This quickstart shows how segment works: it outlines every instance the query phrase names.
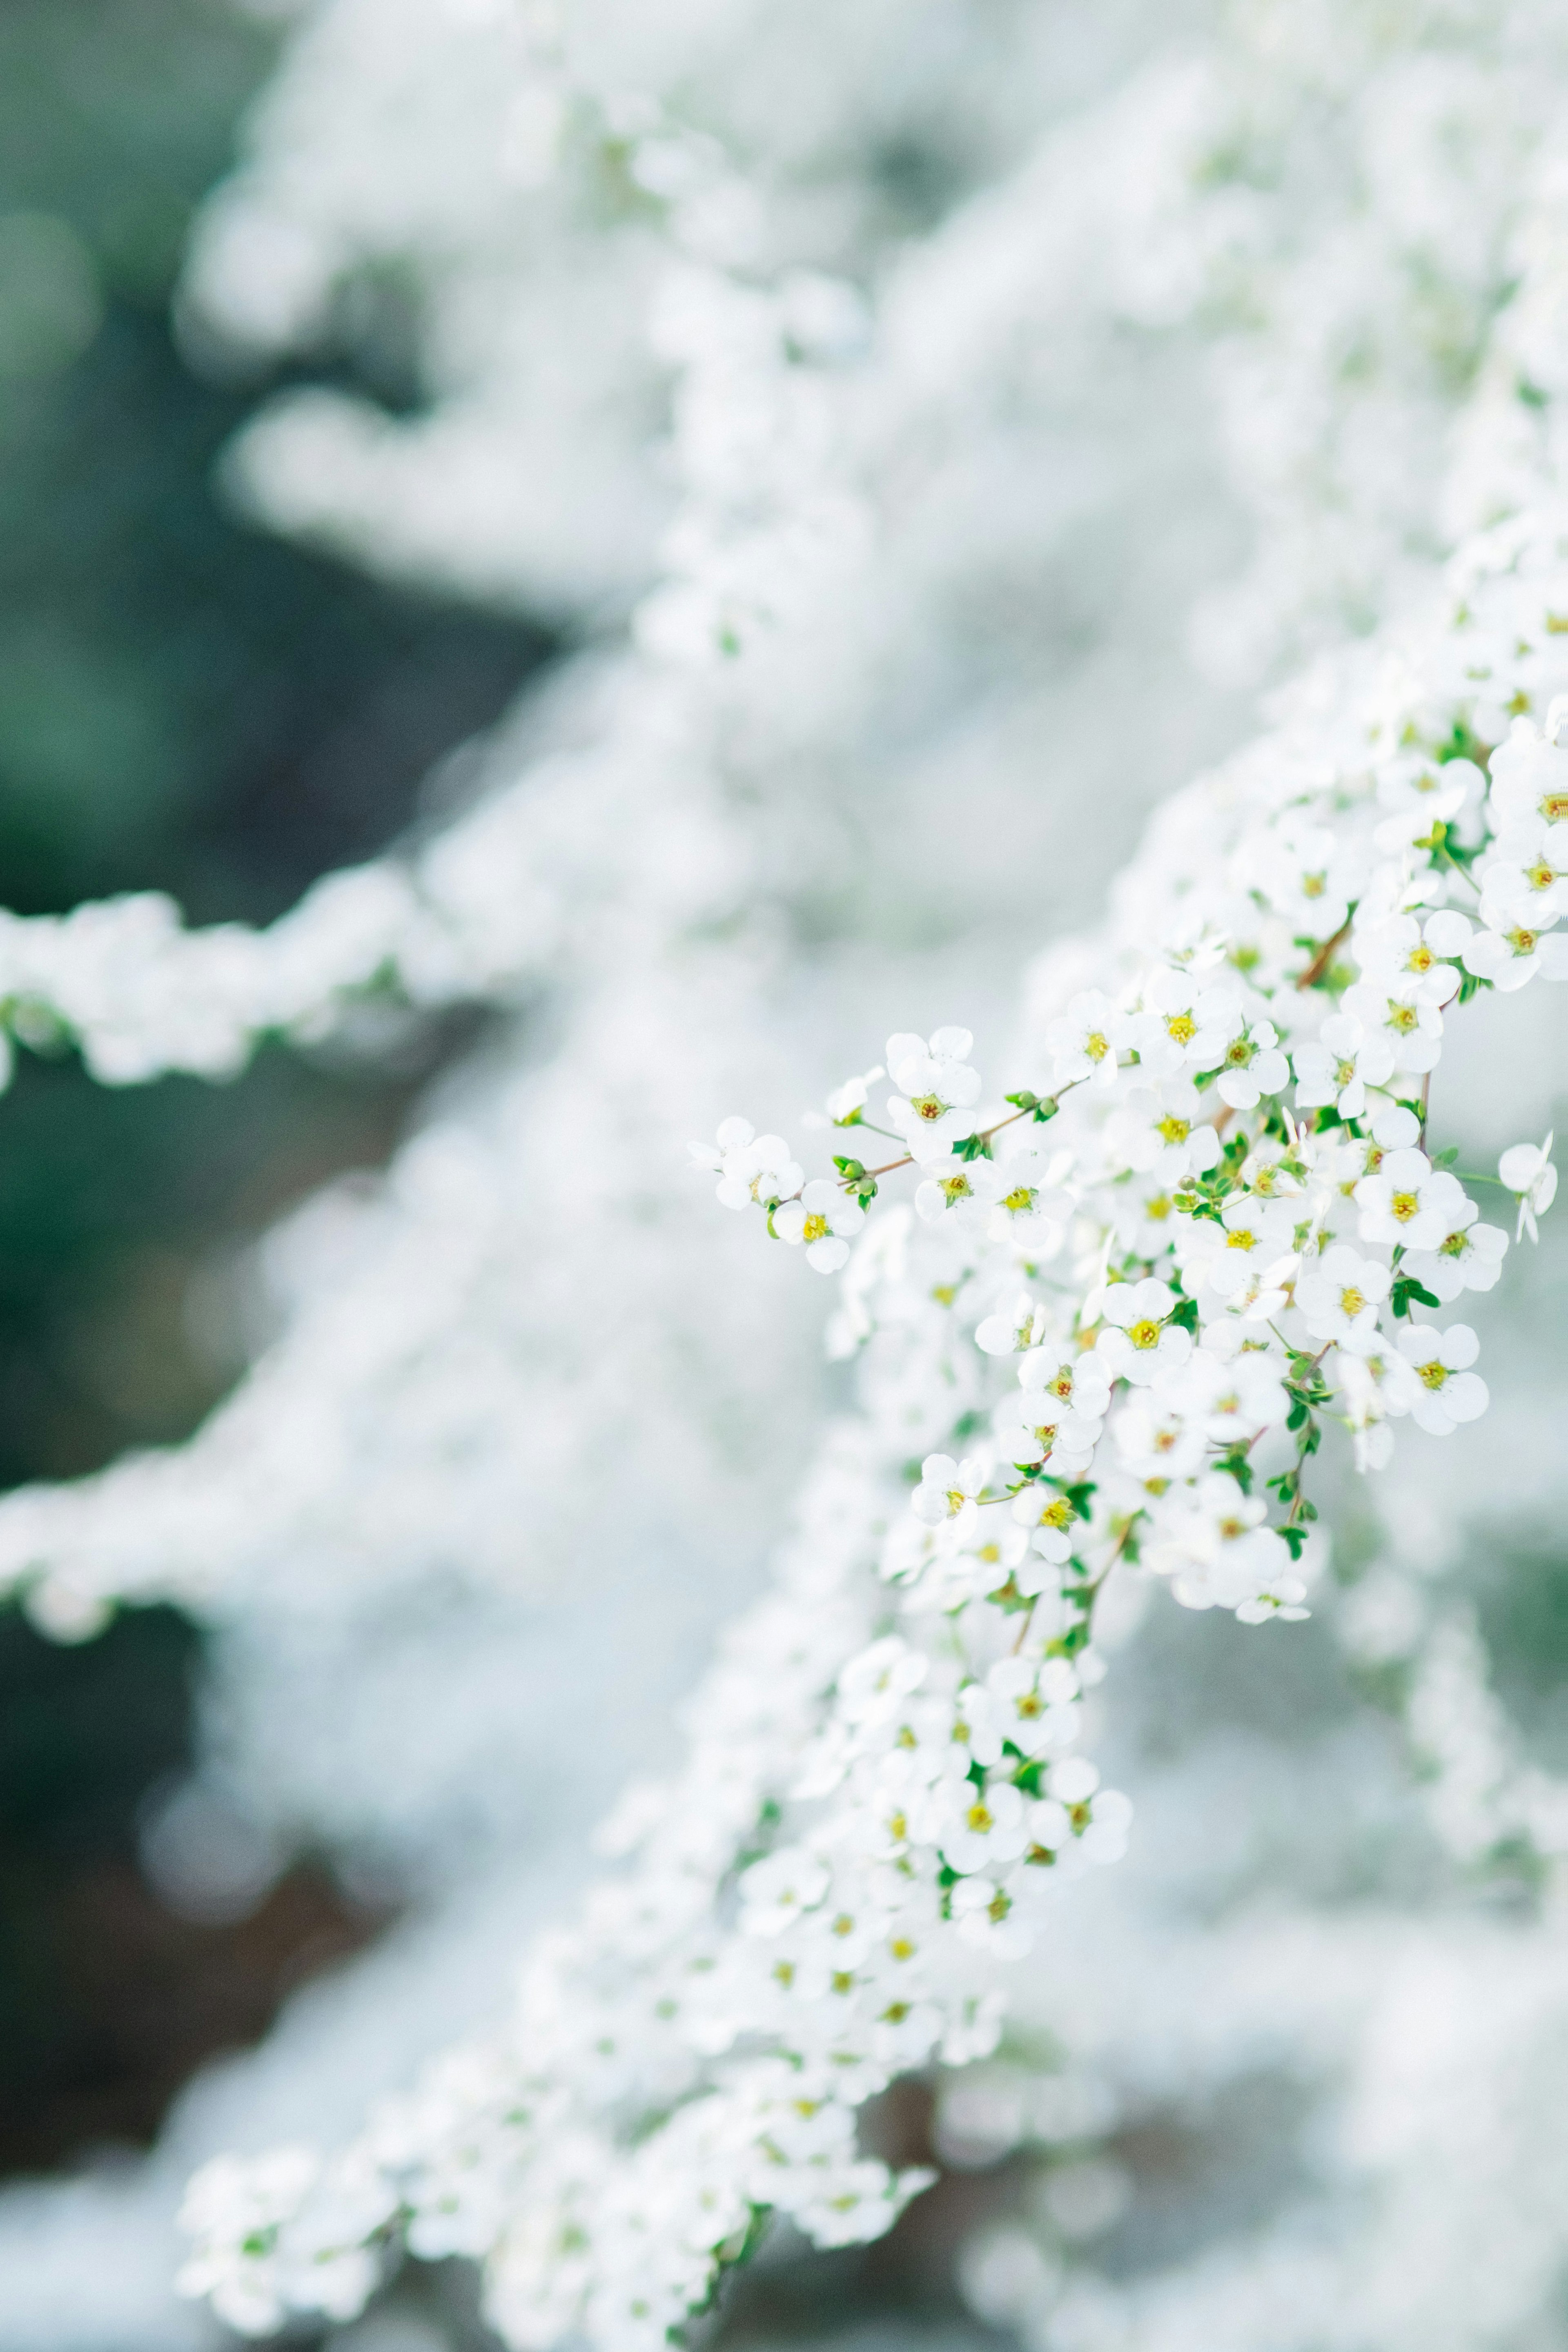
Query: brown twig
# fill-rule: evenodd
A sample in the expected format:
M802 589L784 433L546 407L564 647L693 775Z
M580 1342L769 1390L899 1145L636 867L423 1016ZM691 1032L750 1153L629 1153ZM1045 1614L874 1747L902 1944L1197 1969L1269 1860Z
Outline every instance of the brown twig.
M1316 984L1328 968L1335 950L1344 940L1352 928L1352 917L1347 916L1346 919L1331 937L1320 949L1309 965L1298 979L1296 985L1300 991Z

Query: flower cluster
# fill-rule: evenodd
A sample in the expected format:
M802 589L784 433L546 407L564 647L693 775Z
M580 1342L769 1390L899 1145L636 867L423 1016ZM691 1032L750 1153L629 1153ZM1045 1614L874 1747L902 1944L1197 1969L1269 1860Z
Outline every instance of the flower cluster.
M1568 667L1550 620L1568 604L1564 551L1550 528L1468 550L1458 591L1342 698L1331 726L1312 711L1197 784L1156 821L1098 955L1099 986L1038 984L1020 1087L991 1101L962 1028L889 1040L887 1097L854 1080L828 1106L837 1128L888 1139L875 1167L844 1154L810 1183L783 1140L733 1118L699 1152L724 1202L792 1244L848 1258L835 1343L861 1357L862 1417L835 1440L777 1595L747 1622L693 1716L697 1748L679 1783L636 1797L616 1832L635 1862L535 1963L514 2031L496 2051L457 2058L317 2178L297 2167L288 2210L251 2229L252 2177L225 2168L193 2189L191 2284L247 2326L360 2293L367 2258L401 2230L416 2252L488 2252L492 2311L513 2341L543 2344L580 2326L613 2345L656 2345L775 2208L824 2244L877 2234L921 2183L856 2152L853 2110L901 2070L984 2053L999 2032L1006 1973L1074 1874L1124 1850L1131 1807L1079 1752L1085 1695L1105 1673L1092 1637L1097 1599L1113 1574L1165 1579L1179 1602L1258 1622L1303 1614L1315 1516L1306 1474L1329 1426L1342 1424L1363 1468L1385 1464L1400 1421L1445 1436L1486 1408L1470 1327L1428 1318L1496 1279L1507 1236L1487 1223L1428 1133L1446 1027L1477 994L1557 975L1555 907L1542 906L1524 943L1511 883L1521 775L1542 824L1568 772ZM1532 1216L1552 1188L1547 1149L1507 1152L1497 1181ZM863 1567L874 1558L885 1592L881 1629ZM916 1475L900 1508L896 1476L913 1443ZM913 1204L883 1198L906 1169Z

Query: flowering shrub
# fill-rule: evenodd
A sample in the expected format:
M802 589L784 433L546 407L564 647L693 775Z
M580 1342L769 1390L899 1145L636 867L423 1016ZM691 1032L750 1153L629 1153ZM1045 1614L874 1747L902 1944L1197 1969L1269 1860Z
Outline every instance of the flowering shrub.
M610 431L580 388L623 366L673 374L674 513L647 589L649 511L591 577L635 606L628 648L568 698L560 740L409 855L338 879L262 939L194 935L148 902L8 932L9 1019L77 1036L100 1076L231 1067L268 1031L314 1036L374 994L516 1001L548 982L567 1007L558 1066L522 1110L411 1147L384 1226L189 1451L0 1506L0 1561L63 1632L121 1592L247 1589L296 1553L372 1610L424 1567L503 1576L522 1522L560 1558L556 1492L604 1482L608 1519L709 1472L679 1418L697 1360L717 1358L719 1317L692 1325L690 1255L652 1248L646 1170L674 1162L673 1109L730 1089L811 958L779 954L769 929L782 837L802 900L839 886L847 763L866 761L883 789L877 859L893 859L912 766L877 770L878 747L964 625L986 633L1036 530L1014 514L1019 420L1100 450L1099 409L1118 336L1191 333L1231 429L1227 480L1263 527L1257 567L1200 617L1200 645L1255 676L1283 648L1401 610L1365 644L1341 648L1284 699L1272 730L1163 803L1098 937L1057 949L1033 974L1018 1034L978 1068L967 1029L897 1032L808 1129L820 1151L731 1117L694 1151L723 1207L837 1282L830 1352L853 1368L857 1405L829 1431L768 1593L733 1623L688 1707L684 1763L632 1789L604 1836L613 1868L572 1922L534 1942L510 2021L462 2042L327 2157L305 2148L207 2165L187 2204L190 2291L249 2331L359 2308L405 2247L483 2258L489 2310L507 2340L643 2347L666 2338L753 2245L770 2212L821 2246L883 2232L926 2181L865 2153L856 2118L912 2069L978 2066L1127 1844L1131 1804L1081 1751L1090 1707L1114 1724L1105 1616L1122 1591L1165 1583L1178 1603L1249 1623L1303 1617L1327 1559L1319 1477L1342 1445L1360 1469L1388 1469L1398 1436L1448 1437L1487 1409L1461 1303L1549 1205L1552 1139L1457 1168L1443 1053L1479 999L1517 1019L1530 982L1567 973L1568 551L1554 503L1557 369L1551 173L1536 182L1562 63L1550 12L1510 13L1508 42L1447 11L1378 31L1360 11L1249 12L1178 67L1134 55L1110 92L1028 145L999 92L959 93L999 177L890 256L866 228L848 281L799 257L804 192L829 177L837 123L876 119L877 72L846 68L836 122L746 173L671 102L629 99L500 12L322 10L248 175L216 212L195 286L229 285L237 252L272 253L270 327L253 307L247 331L305 341L342 259L413 247L434 291L434 412L405 426L317 394L263 417L236 461L290 527L321 531L390 570L563 597L581 550L516 453ZM1032 925L1083 756L1016 718L1005 821L969 816L943 770L931 908L965 890L980 942L1016 866ZM595 272L599 310L637 301L648 350L584 359L542 383L501 326ZM410 189L381 119L389 81L410 106L518 102L502 137ZM768 12L674 43L666 80L722 121ZM1096 774L1133 793L1160 702L1140 672L1129 719L1092 674ZM1416 1746L1448 1724L1430 1690L1463 1683L1478 1704L1485 1669L1459 1638L1435 1643L1410 1714ZM336 56L334 135L303 176L276 126ZM1435 584L1436 453L1458 416L1455 515L1484 526ZM1476 1842L1548 1821L1499 1762ZM1016 848L1036 780L1067 780L1033 865ZM788 1410L767 1351L749 1350L751 1427ZM1000 543L984 630L956 586ZM612 478L656 503L643 451ZM1122 496L1129 544L1148 552L1135 482Z
M543 2345L580 2326L609 2344L653 2344L697 2305L772 2208L825 2245L879 2235L924 2181L857 2152L853 2111L906 2067L985 2056L997 2043L1006 1977L1076 1875L1122 1855L1131 1808L1076 1750L1083 1691L1102 1677L1094 1610L1109 1578L1135 1568L1168 1580L1178 1602L1257 1622L1303 1616L1315 1520L1310 1473L1327 1428L1342 1425L1363 1470L1386 1465L1401 1419L1442 1437L1486 1410L1473 1330L1429 1316L1496 1278L1508 1235L1488 1223L1431 1135L1445 1029L1478 993L1563 976L1553 837L1568 803L1568 667L1552 622L1568 605L1568 551L1548 526L1472 547L1437 612L1331 697L1334 718L1288 722L1161 812L1092 959L1099 987L1062 987L1037 1002L1019 1087L988 1098L963 1028L889 1039L885 1106L854 1080L831 1098L835 1176L808 1179L782 1139L732 1118L693 1157L718 1178L718 1199L845 1281L832 1344L862 1359L863 1412L830 1444L774 1594L742 1627L694 1706L695 1749L678 1782L634 1791L609 1834L631 1864L533 1963L508 2036L454 2056L333 2164L215 2165L192 2188L190 2284L240 2324L268 2327L289 2308L355 2308L390 2231L422 2253L487 2253L492 2316L512 2341ZM1493 1182L1522 1223L1552 1193L1550 1143L1508 1150ZM905 1507L897 1503L901 1460L929 1445ZM914 1203L883 1200L906 1171Z

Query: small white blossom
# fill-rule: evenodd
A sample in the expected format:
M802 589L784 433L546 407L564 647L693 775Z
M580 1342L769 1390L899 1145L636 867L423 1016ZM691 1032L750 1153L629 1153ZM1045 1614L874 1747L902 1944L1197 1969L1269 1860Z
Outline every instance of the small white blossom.
M1188 1330L1170 1321L1180 1302L1173 1289L1152 1278L1129 1285L1114 1285L1104 1294L1103 1322L1096 1345L1109 1375L1142 1386L1185 1360L1194 1344Z
M942 1453L926 1458L922 1465L921 1480L911 1497L911 1507L919 1519L958 1536L968 1534L977 1519L977 1497L985 1487L986 1467L984 1462L968 1457L961 1463Z
M1117 1082L1119 1048L1131 1042L1133 1032L1128 1016L1100 992L1089 991L1073 997L1063 1015L1047 1025L1045 1041L1053 1059L1053 1084L1058 1088L1085 1082L1097 1088L1110 1088Z
M1360 1210L1360 1232L1362 1240L1423 1251L1437 1248L1463 1213L1468 1199L1458 1181L1446 1171L1435 1170L1423 1151L1407 1148L1385 1153L1375 1173L1363 1177L1354 1187L1354 1197Z
M1341 1243L1303 1266L1295 1285L1295 1299L1312 1339L1362 1353L1378 1343L1378 1310L1389 1295L1392 1279L1387 1266Z
M969 1030L945 1026L926 1040L911 1034L897 1034L887 1041L887 1071L897 1092L888 1103L889 1119L917 1160L947 1159L952 1143L973 1132L971 1112L981 1092L981 1075L968 1065L973 1040Z
M1360 1119L1365 1113L1368 1087L1382 1087L1394 1073L1394 1053L1386 1036L1369 1036L1361 1021L1349 1014L1336 1014L1324 1022L1316 1043L1304 1044L1294 1048L1297 1103L1304 1108L1332 1104L1343 1119Z
M1528 1233L1532 1242L1539 1240L1537 1216L1545 1213L1554 1199L1557 1187L1557 1171L1551 1157L1553 1137L1550 1131L1542 1145L1521 1144L1509 1148L1499 1160L1499 1177L1502 1185L1516 1195L1519 1205L1516 1242Z
M1489 1397L1484 1381L1468 1369L1479 1354L1479 1342L1472 1328L1458 1323L1441 1332L1430 1327L1415 1326L1400 1333L1396 1346L1414 1376L1405 1391L1404 1407L1423 1429L1435 1435L1447 1435L1457 1426L1478 1419L1486 1410Z
M818 1272L831 1275L847 1263L850 1243L863 1227L864 1216L858 1200L831 1181L817 1179L806 1183L797 1199L784 1202L773 1213L773 1232L787 1244L805 1246L807 1262Z

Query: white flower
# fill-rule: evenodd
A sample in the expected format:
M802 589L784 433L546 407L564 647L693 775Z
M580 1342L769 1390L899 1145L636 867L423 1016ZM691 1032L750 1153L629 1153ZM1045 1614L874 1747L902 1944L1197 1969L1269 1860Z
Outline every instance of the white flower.
M1279 1286L1293 1271L1295 1213L1288 1202L1238 1195L1226 1202L1218 1223L1209 1218L1194 1222L1187 1235L1184 1278L1190 1290L1197 1290L1200 1272L1203 1289L1229 1303L1254 1292L1253 1277L1266 1270L1269 1287Z
M1123 1379L1135 1385L1143 1385L1184 1361L1194 1344L1188 1330L1169 1321L1180 1302L1171 1287L1150 1277L1136 1283L1112 1286L1104 1295L1101 1328L1096 1347L1110 1377Z
M1415 1375L1405 1392L1404 1406L1421 1428L1435 1435L1449 1434L1456 1426L1478 1419L1488 1406L1489 1394L1484 1381L1468 1369L1479 1354L1479 1341L1471 1328L1457 1323L1443 1333L1426 1326L1415 1326L1400 1333L1397 1347Z
M942 1173L920 1182L914 1196L915 1212L927 1223L937 1223L954 1212L965 1224L977 1222L981 1213L989 1207L992 1189L987 1181L992 1172L989 1163L982 1160L971 1162L952 1160L942 1163Z
M950 1456L937 1454L924 1459L921 1482L911 1497L911 1507L917 1517L929 1525L939 1526L957 1536L968 1535L977 1521L978 1512L976 1498L984 1487L987 1472L984 1462L969 1457L960 1463Z
M1478 803L1486 789L1487 778L1474 763L1462 758L1442 764L1417 753L1400 755L1379 765L1376 793L1380 806L1390 813L1376 835L1379 848L1394 849L1430 833L1435 824L1450 822L1470 799Z
M1142 1010L1129 1022L1124 1040L1137 1048L1141 1072L1159 1080L1184 1070L1201 1070L1217 1066L1240 1011L1240 999L1234 988L1201 985L1201 976L1193 970L1161 966L1146 980L1142 992Z
M1233 1610L1266 1599L1288 1609L1299 1596L1299 1581L1292 1578L1290 1554L1281 1537L1266 1525L1267 1508L1261 1497L1245 1496L1237 1481L1226 1473L1211 1473L1191 1486L1179 1489L1153 1507L1151 1538L1142 1546L1142 1559L1154 1573L1172 1576L1173 1595L1184 1606L1199 1610L1218 1607ZM1289 1601L1280 1588L1288 1582L1298 1589Z
M1479 1222L1479 1206L1467 1198L1452 1229L1434 1249L1406 1252L1400 1271L1412 1276L1442 1303L1448 1303L1467 1289L1483 1293L1494 1287L1500 1275L1509 1238L1502 1230Z
M800 1191L805 1171L790 1156L789 1147L783 1138L773 1134L756 1135L749 1121L733 1117L721 1124L715 1146L689 1145L694 1164L721 1174L715 1195L722 1205L739 1211L790 1198Z
M1377 1342L1379 1308L1389 1295L1392 1278L1388 1268L1379 1261L1366 1257L1347 1244L1338 1244L1304 1265L1295 1284L1295 1300L1313 1338L1363 1353Z
M1464 948L1462 958L1467 969L1505 994L1519 990L1538 974L1552 981L1568 977L1568 936L1553 931L1554 915L1541 922L1529 922L1517 919L1506 908L1485 901L1480 911L1487 927L1476 932Z
M1517 719L1507 740L1494 749L1489 762L1490 793L1494 820L1500 832L1535 817L1550 824L1568 824L1568 752L1538 730L1527 717Z
M1378 1039L1389 1047L1396 1071L1421 1074L1435 1066L1441 1051L1443 1015L1437 1005L1428 1001L1420 985L1407 986L1390 978L1379 981L1361 980L1346 991L1342 1002L1342 1013L1359 1019L1368 1037Z
M1499 1176L1503 1186L1516 1195L1520 1205L1515 1241L1528 1232L1532 1242L1539 1240L1537 1215L1545 1213L1553 1200L1557 1187L1557 1172L1551 1158L1553 1137L1550 1131L1542 1145L1519 1144L1505 1150L1499 1161Z
M1028 1349L1040 1334L1045 1318L1043 1310L1028 1293L1018 1293L1010 1305L988 1317L976 1328L975 1341L983 1352L994 1357Z
M1027 1485L1015 1498L1011 1513L1016 1524L1030 1530L1030 1548L1040 1559L1058 1566L1072 1555L1073 1539L1068 1531L1079 1522L1080 1514L1066 1495L1056 1491L1047 1483ZM1015 1570L1015 1578L1025 1590L1020 1570Z
M1005 1460L1020 1466L1051 1459L1055 1470L1075 1473L1087 1466L1101 1430L1101 1421L1060 1402L1046 1389L1029 1389L1004 1399L993 1417L993 1435L998 1450Z
M1019 1958L1033 1946L1034 1927L1017 1916L1011 1891L988 1877L977 1876L962 1879L952 1890L951 1909L959 1939L1001 1959Z
M1110 1377L1102 1360L1093 1352L1059 1349L1047 1342L1026 1353L1018 1368L1018 1383L1026 1391L1045 1391L1061 1406L1069 1405L1085 1419L1100 1419L1108 1408Z
M934 1824L935 1839L950 1866L966 1875L1018 1858L1028 1842L1024 1797L1009 1781L990 1782L982 1790L967 1780L951 1783L943 1793L940 1811Z
M1228 1446L1247 1442L1260 1431L1284 1423L1289 1407L1279 1358L1272 1351L1243 1345L1226 1360L1214 1351L1215 1329L1211 1326L1204 1346L1197 1348L1179 1372L1162 1381L1155 1393L1167 1396L1185 1412L1198 1416L1198 1424L1208 1440Z
M863 1075L850 1078L828 1095L826 1101L826 1115L830 1123L838 1127L848 1127L860 1123L860 1117L868 1099L870 1087L885 1075L883 1066L874 1066Z
M1163 1187L1178 1186L1192 1171L1205 1172L1219 1160L1222 1140L1213 1126L1203 1120L1203 1099L1190 1081L1167 1081L1156 1091L1142 1087L1130 1091L1108 1126L1108 1139L1123 1165L1141 1174L1152 1174Z
M1468 920L1453 910L1439 910L1423 923L1412 915L1395 916L1357 933L1356 946L1363 981L1371 986L1383 986L1413 1003L1439 1006L1447 1003L1459 986L1461 974L1447 958L1460 953L1471 935Z
M742 1932L753 1937L775 1937L823 1900L831 1882L831 1872L821 1860L799 1847L790 1847L765 1857L742 1873L739 1887L742 1907L741 1919Z
M806 1184L797 1199L784 1202L773 1213L773 1230L780 1239L793 1245L805 1245L807 1262L817 1271L828 1275L844 1266L849 1255L849 1243L863 1227L864 1214L858 1199L829 1180L816 1179Z
M1110 1088L1117 1081L1119 1047L1132 1041L1130 1018L1099 991L1083 992L1071 999L1063 1016L1052 1021L1046 1029L1046 1045L1053 1057L1053 1084L1058 1088L1086 1081L1095 1087Z
M978 1193L989 1205L987 1238L1008 1245L1031 1262L1047 1262L1057 1255L1075 1210L1071 1194L1047 1181L1052 1169L1043 1155L1026 1143L999 1161L981 1161L974 1164Z
M1190 1415L1182 1402L1159 1388L1134 1392L1117 1417L1113 1432L1118 1456L1129 1472L1141 1481L1175 1481L1191 1477L1203 1464L1209 1438L1202 1418Z
M1005 1719L1006 1738L1027 1758L1071 1745L1077 1730L1078 1682L1071 1665L1066 1659L1048 1659L1038 1664L1014 1654L996 1662L985 1678Z
M1332 1105L1343 1119L1360 1119L1365 1112L1367 1086L1382 1087L1393 1074L1395 1060L1392 1045L1385 1036L1369 1036L1361 1022L1352 1015L1336 1014L1324 1021L1317 1042L1298 1045L1292 1053L1297 1080L1296 1099L1302 1108Z
M1445 1171L1434 1170L1425 1154L1412 1148L1385 1152L1375 1173L1364 1177L1354 1186L1354 1197L1360 1212L1359 1232L1363 1241L1426 1251L1437 1248L1463 1213L1468 1199L1457 1179Z
M1479 872L1484 905L1495 905L1511 920L1540 930L1568 912L1568 826L1534 816L1509 824L1500 833Z
M1289 1082L1289 1065L1279 1046L1277 1029L1266 1019L1249 1023L1242 1019L1225 1043L1215 1087L1222 1099L1234 1109L1254 1108L1264 1094L1279 1094Z
M888 1040L886 1069L898 1092L888 1102L889 1118L917 1160L948 1157L952 1143L973 1131L970 1113L981 1092L981 1076L967 1064L973 1043L972 1033L958 1027L943 1027L926 1040L911 1034L897 1034Z

